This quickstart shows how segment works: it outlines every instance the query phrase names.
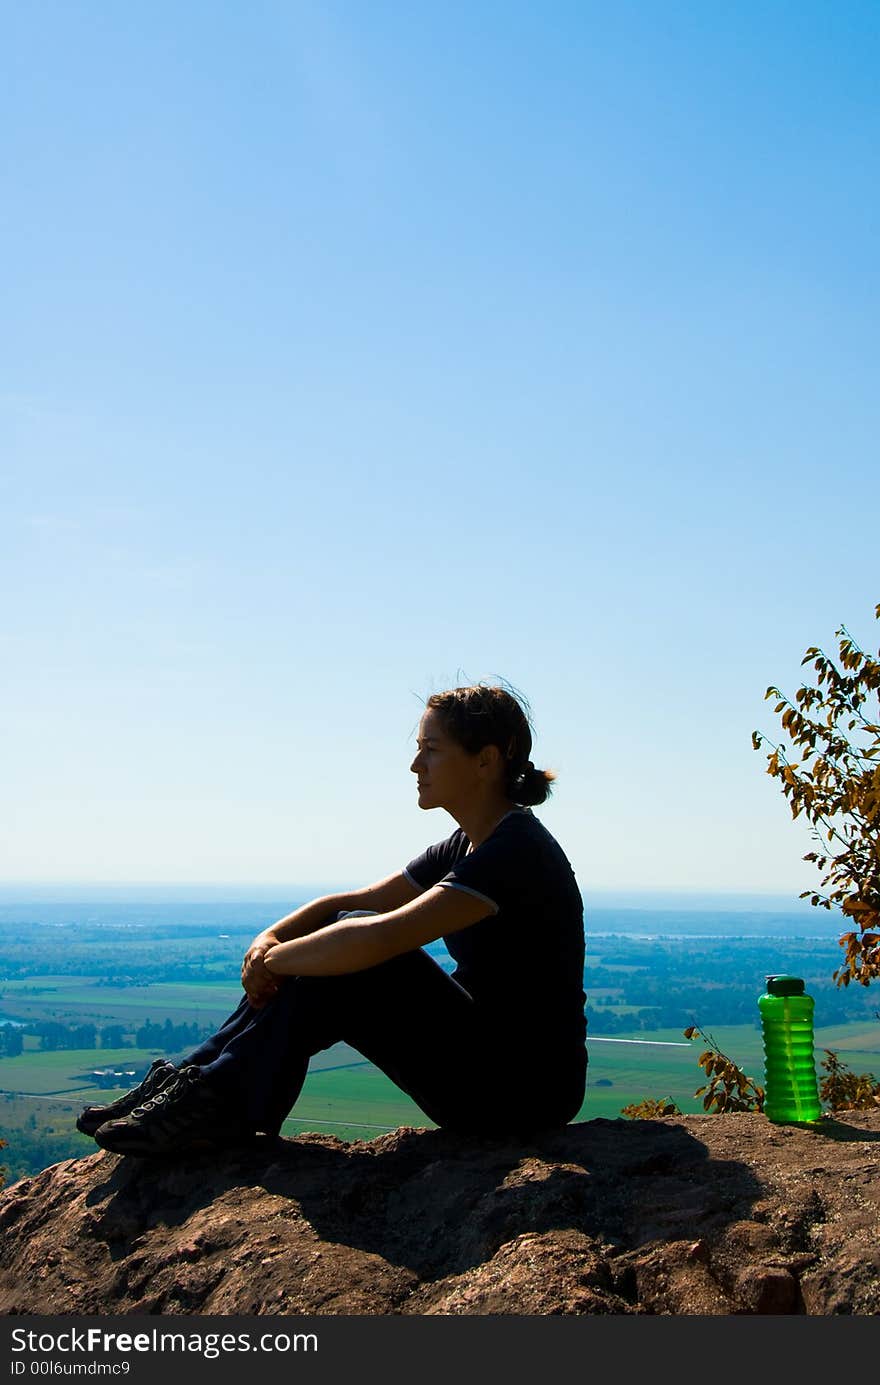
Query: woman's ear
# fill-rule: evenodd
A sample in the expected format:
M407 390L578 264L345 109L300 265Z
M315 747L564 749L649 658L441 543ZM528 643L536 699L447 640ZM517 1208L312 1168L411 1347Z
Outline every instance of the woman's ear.
M493 744L489 744L480 750L478 763L480 770L486 770L491 773L502 770L503 764L503 758L499 747Z

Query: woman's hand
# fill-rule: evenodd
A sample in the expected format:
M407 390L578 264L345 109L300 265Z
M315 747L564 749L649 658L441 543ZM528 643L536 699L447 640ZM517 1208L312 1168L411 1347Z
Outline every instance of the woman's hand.
M270 973L265 964L264 957L269 948L276 945L276 939L263 935L252 943L245 955L241 973L242 985L252 1007L258 1009L267 1004L277 993L279 989L278 979Z

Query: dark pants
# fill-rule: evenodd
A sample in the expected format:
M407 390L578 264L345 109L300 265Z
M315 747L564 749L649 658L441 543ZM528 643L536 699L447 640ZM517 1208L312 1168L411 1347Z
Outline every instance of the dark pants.
M373 968L338 976L285 978L277 995L261 1009L254 1009L245 997L223 1026L186 1060L200 1066L211 1082L222 1088L254 1129L275 1135L300 1093L312 1055L342 1040L382 1070L439 1126L472 1134L515 1133L566 1124L579 1110L585 1086L586 1056L576 1053L563 1065L546 1056L543 1060L517 1034L517 1015L508 1015L503 1027L485 1016L473 999L423 949L400 955Z

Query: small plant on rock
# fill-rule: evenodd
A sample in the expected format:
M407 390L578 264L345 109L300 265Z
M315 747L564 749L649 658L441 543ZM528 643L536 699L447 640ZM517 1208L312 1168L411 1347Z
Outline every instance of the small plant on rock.
M711 1035L706 1034L698 1025L691 1025L683 1031L686 1038L691 1039L698 1035L710 1046L700 1054L698 1062L710 1080L695 1091L695 1096L702 1096L704 1110L713 1113L722 1113L730 1111L763 1111L765 1093L763 1088L744 1072L729 1058L721 1052Z
M870 1110L880 1107L880 1083L872 1073L856 1074L841 1061L835 1051L824 1049L825 1057L821 1064L827 1075L820 1080L819 1093L821 1100L833 1110Z
M621 1108L621 1114L635 1120L641 1119L646 1120L672 1115L682 1115L683 1113L671 1097L661 1099L646 1098L637 1103L633 1103Z

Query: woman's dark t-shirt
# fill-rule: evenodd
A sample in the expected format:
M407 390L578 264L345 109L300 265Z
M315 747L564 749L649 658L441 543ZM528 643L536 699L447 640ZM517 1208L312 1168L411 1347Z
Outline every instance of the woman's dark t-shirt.
M570 863L558 843L530 811L519 809L508 813L485 841L469 853L470 842L461 828L408 863L403 873L420 892L437 885L471 892L492 906L494 914L442 939L457 966L452 977L469 992L486 1017L525 1040L532 1052L559 1061L583 1054L585 1034L583 975L584 961L583 902Z

